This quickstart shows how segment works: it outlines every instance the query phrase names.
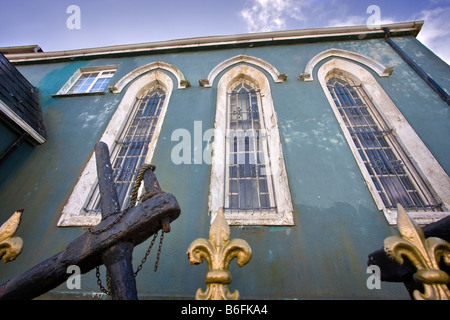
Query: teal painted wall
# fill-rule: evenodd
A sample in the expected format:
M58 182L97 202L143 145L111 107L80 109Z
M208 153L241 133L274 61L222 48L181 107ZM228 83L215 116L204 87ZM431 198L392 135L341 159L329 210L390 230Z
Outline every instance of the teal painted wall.
M9 179L13 179L16 172L20 169L21 165L34 150L34 148L29 141L24 141L21 143L16 143L21 136L17 131L17 129L13 129L10 123L4 122L0 118L0 153L3 157L0 166L0 188Z
M171 160L171 150L179 142L171 140L172 131L181 127L193 133L194 121L202 121L203 130L213 128L218 76L212 88L199 88L198 79L204 79L217 64L239 54L254 56L271 63L279 72L288 74L288 81L276 84L267 74L271 86L294 207L294 227L231 227L231 238L243 238L252 246L253 256L249 264L240 269L233 260L230 268L233 278L231 290L239 289L243 299L306 299L310 298L369 299L410 299L402 283L382 283L381 290L369 290L365 284L369 276L366 272L368 254L381 248L384 238L397 234L396 228L389 226L383 214L376 207L348 145L318 81L308 83L297 80L309 60L319 52L332 48L350 50L368 56L389 67L396 67L393 76L386 78L375 77L390 96L447 172L450 172L450 112L448 107L382 39L376 40L329 42L265 47L188 52L19 66L20 70L33 85L39 88L44 122L49 137L45 144L34 148L14 175L0 188L1 220L5 220L18 208L26 209L17 235L24 239L24 249L15 262L1 266L0 281L4 282L65 248L72 239L85 232L86 228L57 228L56 223L73 187L120 101L124 95L107 92L101 96L52 97L78 68L87 66L120 65L111 84L136 68L155 61L164 61L178 67L192 84L190 88L173 91L153 160L157 167L156 174L163 190L176 195L182 210L181 215L172 225L172 232L165 236L158 272L153 271L154 251L137 278L138 291L143 299L193 298L198 288L205 288L206 265L190 266L185 251L196 238L209 238L208 198L211 167L207 165L174 165ZM450 88L448 66L432 54L413 37L395 38L406 50L413 52L418 63L423 63L432 76L437 76L445 88ZM71 292L64 284L42 298L92 298L98 290L94 270L82 276L82 290ZM133 257L137 267L148 246L148 241L136 247Z

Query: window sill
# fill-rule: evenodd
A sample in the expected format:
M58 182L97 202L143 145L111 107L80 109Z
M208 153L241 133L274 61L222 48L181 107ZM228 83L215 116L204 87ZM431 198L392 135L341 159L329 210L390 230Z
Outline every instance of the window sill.
M281 212L273 211L269 211L254 213L247 213L243 211L239 213L230 213L229 211L225 210L224 214L226 219L230 226L294 226L293 215L293 211Z
M411 211L406 213L420 226L424 226L429 224L440 220L448 216L450 216L450 212L446 211L440 212L413 212ZM390 225L394 226L397 225L397 210L382 209L382 211L384 214Z

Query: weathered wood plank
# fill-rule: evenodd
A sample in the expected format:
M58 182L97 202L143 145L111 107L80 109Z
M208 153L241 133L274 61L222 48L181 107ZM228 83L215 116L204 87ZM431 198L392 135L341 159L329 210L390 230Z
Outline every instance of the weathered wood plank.
M162 221L166 219L171 222L178 218L181 209L175 197L171 194L162 192L126 212L120 219L120 223L116 223L109 227L115 220L120 213L112 215L94 227L71 242L65 250L38 264L23 274L12 279L0 287L0 299L33 299L55 288L66 281L70 275L65 272L70 265L76 265L81 268L81 273L87 273L97 266L102 264L102 254L109 248L121 242L128 242L135 246L143 242L162 228ZM96 234L99 230L104 232Z
M138 300L137 291L132 262L132 254L134 247L130 242L123 241L116 244L105 250L102 255L102 260L110 276L110 289L113 300ZM97 172L99 183L100 198L102 221L115 213L120 211L120 204L115 185L112 166L110 160L108 145L102 142L96 144L95 149Z

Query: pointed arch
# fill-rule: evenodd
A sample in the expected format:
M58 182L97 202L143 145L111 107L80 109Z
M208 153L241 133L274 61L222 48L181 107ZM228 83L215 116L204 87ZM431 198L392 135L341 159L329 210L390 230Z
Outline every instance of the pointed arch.
M230 58L220 63L212 69L207 78L199 81L200 86L205 87L211 87L214 82L215 78L219 75L219 73L236 64L245 63L257 66L263 69L269 73L272 77L275 82L283 82L287 80L287 75L279 73L277 69L273 65L262 59L255 57L242 54L237 56Z
M251 66L245 65L239 65L233 67L220 77L218 84L214 138L213 147L209 204L212 221L220 208L225 208L225 216L231 225L293 225L293 209L276 116L273 103L269 82L263 72ZM255 184L260 177L257 172L260 165L267 165L266 173L271 176L266 180L274 186L271 205L266 207L260 204L255 208L244 208L240 206L231 206L226 198L231 196L234 192L230 190L230 182L233 177L230 173L235 164L245 166L253 166L253 175L243 177L247 179L253 179ZM234 152L239 157L237 149L232 152L232 148L238 148L233 140L242 133L244 139L262 139L259 150L257 146L239 149L248 156L242 158L245 163L237 162L230 163L230 155ZM251 118L248 113L258 111L259 122L258 126L250 125L244 129L240 127L236 131L230 124L231 114L247 114L242 117ZM232 96L238 94L239 83L243 83L240 88L246 87L243 93L249 98L245 109L232 106ZM252 163L246 163L250 157L249 153L256 150L260 155L264 154L265 163L260 163L256 160ZM246 140L240 146L250 144ZM239 170L245 170L242 166Z
M359 64L343 59L333 58L322 65L317 72L318 79L361 171L362 175L377 206L384 214L388 222L392 225L397 224L397 213L395 208L389 208L381 195L382 189L381 183L376 180L376 168L371 168L371 160L364 150L364 142L359 141L359 132L363 131L365 140L370 138L370 130L377 129L375 125L371 125L372 128L365 128L359 123L356 129L350 128L352 115L348 117L346 112L351 112L360 117L357 121L368 118L369 113L373 116L374 122L381 124L377 133L381 132L383 136L372 140L382 144L380 155L375 159L376 165L384 171L382 179L386 179L387 166L380 164L380 158L384 152L394 153L400 157L397 161L402 165L411 177L417 181L416 187L426 189L441 202L434 205L428 205L422 209L417 208L408 212L418 224L427 224L441 219L449 215L450 201L450 179L443 169L394 103L371 73ZM337 77L342 77L344 82L351 82L346 89L342 89L342 84L338 94L332 90L330 81ZM378 152L373 145L370 145L370 153ZM389 161L395 164L394 156L389 155ZM391 141L384 140L384 136L392 136ZM343 98L350 102L343 103ZM436 209L440 205L442 210ZM395 170L396 175L400 171ZM413 192L412 188L407 192ZM391 152L388 148L395 150ZM346 99L351 95L351 99Z
M156 87L161 89L165 95L158 109L157 120L152 125L153 132L146 142L144 158L144 163L150 163L155 149L158 138L174 86L172 78L164 72L158 70L154 70L132 81L110 121L100 140L108 145L111 155L111 162L113 162L114 153L118 154L117 147L121 142L119 141L128 127L129 121L137 111L140 106L142 98L145 98L146 94ZM63 210L57 226L90 226L98 224L101 220L101 214L89 212L85 210L97 188L97 177L95 159L95 154L92 154L89 160L75 186Z
M313 57L307 64L304 72L300 74L299 79L303 81L313 81L313 70L316 65L321 61L329 57L333 56L345 58L356 61L370 68L376 72L380 77L385 77L389 76L393 73L394 69L392 68L388 68L382 64L366 56L351 51L333 48L322 52Z
M128 84L136 79L140 76L150 71L160 69L165 70L171 73L176 77L178 84L178 89L183 89L189 87L190 85L189 81L186 80L183 74L179 69L172 65L168 63L160 61L156 61L137 68L130 72L119 80L113 86L109 86L109 90L113 93L120 93Z

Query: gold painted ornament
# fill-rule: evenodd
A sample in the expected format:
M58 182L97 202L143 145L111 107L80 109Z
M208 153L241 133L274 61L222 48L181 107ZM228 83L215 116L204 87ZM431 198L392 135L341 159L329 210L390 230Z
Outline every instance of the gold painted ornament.
M237 260L237 264L241 267L247 264L250 260L252 256L251 248L245 240L239 239L234 239L230 240L230 227L224 216L223 209L220 209L215 219L210 228L209 239L200 238L191 243L187 251L188 258L191 265L196 265L201 264L204 260L208 263L209 269L205 281L207 286L204 292L200 287L197 291L195 298L197 300L240 300L240 295L237 289L232 294L229 290L229 286L232 281L231 275L228 269L230 263L235 257Z
M413 277L415 281L423 285L424 292L414 291L413 296L415 300L450 300L450 292L447 286L450 282L450 276L445 272L440 269L439 264L442 259L445 264L450 266L450 244L444 240L436 237L425 238L423 231L407 214L402 206L398 204L398 229L401 236L394 236L386 238L384 242L384 249L388 256L399 264L403 264L405 257L409 259L417 270Z
M4 263L10 262L16 259L16 258L20 253L22 249L23 245L23 240L19 237L13 237L18 228L21 221L23 211L22 209L16 211L0 228L0 257Z

